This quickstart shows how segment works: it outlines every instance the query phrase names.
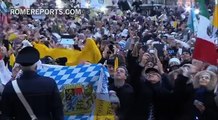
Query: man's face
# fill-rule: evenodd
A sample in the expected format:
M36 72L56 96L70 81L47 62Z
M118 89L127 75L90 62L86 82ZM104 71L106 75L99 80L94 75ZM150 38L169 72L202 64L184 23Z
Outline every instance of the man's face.
M185 68L192 76L192 77L198 72L198 68L194 65L190 64L186 64L181 67Z
M13 41L13 46L14 50L18 50L22 45L22 40L18 39L18 40Z
M147 79L150 83L154 84L158 83L161 79L160 74L159 74L155 72L150 72L146 74Z
M123 81L127 79L126 72L124 68L118 68L116 72L114 74L114 78L117 80L123 80Z
M191 60L191 56L190 53L186 52L183 52L182 55L183 60Z
M146 52L141 48L139 51L139 56L144 56L142 55Z
M1 45L0 46L0 54L3 56L7 54L7 50L5 46Z
M112 65L107 65L107 66L110 76L114 76L114 66Z
M192 60L192 65L196 67L197 71L200 71L203 67L204 63L203 65L203 62L195 59Z

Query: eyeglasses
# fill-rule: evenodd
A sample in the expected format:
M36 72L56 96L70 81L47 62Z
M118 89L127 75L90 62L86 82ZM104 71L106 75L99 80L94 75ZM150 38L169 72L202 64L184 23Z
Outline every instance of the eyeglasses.
M189 55L191 53L185 52L181 53L184 55Z
M206 75L202 76L200 76L200 79L205 80L211 79L210 78L210 76Z
M154 67L154 63L147 63L146 66L149 67Z
M157 73L147 73L146 76L149 77L157 75L160 75Z

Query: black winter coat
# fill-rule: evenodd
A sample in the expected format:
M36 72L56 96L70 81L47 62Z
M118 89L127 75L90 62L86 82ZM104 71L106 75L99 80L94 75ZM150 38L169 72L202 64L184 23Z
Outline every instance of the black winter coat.
M140 79L141 73L144 68L138 65L134 68L135 73L131 75L131 83L133 84L135 92L135 102L134 111L132 119L140 120L144 120L148 119L151 105L153 105L153 114L156 120L170 120L171 113L171 109L167 106L170 106L171 92L167 85L167 81L169 81L164 77L165 78L161 80L161 82L154 84L149 83L148 81Z
M129 116L133 115L132 114L132 106L134 103L134 92L132 86L126 83L125 82L124 86L120 87L119 88L113 85L111 86L109 86L109 90L113 90L115 91L117 96L118 96L120 103L120 108L118 110L118 114L119 120L131 120Z
M62 101L55 80L52 79L47 77L39 76L36 72L32 71L26 71L21 75L20 79L17 80L18 85L27 101L31 107L38 120L63 120L64 118ZM12 85L12 82L8 82L10 83L7 83L3 92L2 99L2 108L3 118L0 119L7 120L12 120L12 118L15 118L15 120L31 120L30 116L29 115L15 92Z
M200 120L218 120L218 107L215 102L215 96L214 91L207 91L203 94L203 98L204 100L202 101L204 106L205 106L205 111L202 113L196 109L197 112L200 113L198 117L199 119Z
M189 78L186 77L182 75L178 75L177 79L175 80L175 84L172 95L171 102L172 114L172 120L194 120L194 109L193 105L194 97L194 89L192 83L187 83L189 79Z

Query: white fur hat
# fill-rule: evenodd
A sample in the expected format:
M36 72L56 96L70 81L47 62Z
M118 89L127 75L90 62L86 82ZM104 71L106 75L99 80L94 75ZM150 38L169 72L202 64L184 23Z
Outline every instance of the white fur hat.
M146 44L148 44L146 45L152 44L153 40L147 40Z
M169 61L169 65L171 66L176 65L180 65L181 63L179 59L177 58L171 58Z
M210 71L206 70L202 71L201 71L196 74L194 78L193 83L194 88L199 88L200 86L199 82L200 78L201 75L206 74L204 73L210 74L211 79L210 80L207 86L206 85L207 90L214 90L216 88L217 82L217 75L214 73Z

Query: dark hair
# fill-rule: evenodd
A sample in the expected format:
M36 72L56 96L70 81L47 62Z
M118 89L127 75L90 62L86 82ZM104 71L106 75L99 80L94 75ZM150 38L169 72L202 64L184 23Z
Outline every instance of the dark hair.
M50 56L45 56L45 57L41 59L41 62L44 64L55 64L55 63L54 59Z
M77 50L81 51L81 48L77 45L73 45L74 49Z
M109 47L110 52L114 53L114 48L113 44L111 44L107 47Z
M43 42L45 46L49 47L49 43L50 45L49 41L45 41Z
M65 57L59 57L61 58L57 58L55 61L58 65L62 65L65 66L67 61L67 58Z
M147 45L143 45L139 48L146 52L148 51L148 46Z
M128 77L129 76L128 71L126 67L127 66L120 66L116 69L121 68L123 68L125 71L126 76Z

